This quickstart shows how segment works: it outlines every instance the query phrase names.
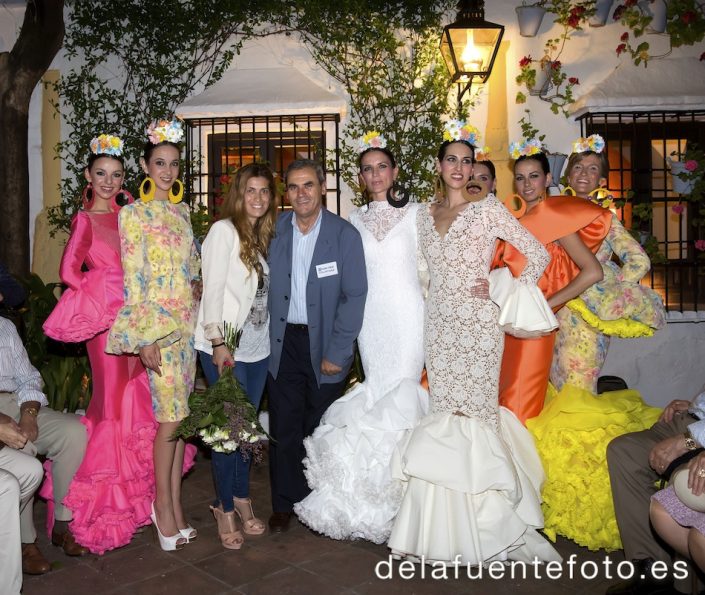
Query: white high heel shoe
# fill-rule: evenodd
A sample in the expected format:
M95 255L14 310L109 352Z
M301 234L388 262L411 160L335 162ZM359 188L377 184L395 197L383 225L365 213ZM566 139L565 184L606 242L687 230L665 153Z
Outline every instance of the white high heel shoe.
M187 543L189 543L193 541L197 538L198 534L197 530L188 523L185 529L179 529L181 536L185 538Z
M151 505L151 512L150 517L158 537L160 546L163 551L173 551L182 549L187 542L187 538L179 531L176 535L170 536L164 536L158 526L154 506L154 500Z

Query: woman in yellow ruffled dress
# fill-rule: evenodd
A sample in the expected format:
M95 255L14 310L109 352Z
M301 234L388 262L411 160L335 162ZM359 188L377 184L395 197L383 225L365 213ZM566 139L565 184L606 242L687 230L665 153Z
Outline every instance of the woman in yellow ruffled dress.
M593 285L556 314L560 326L555 343L547 405L539 416L526 422L533 434L547 474L542 493L544 501L545 531L553 540L558 533L588 548L613 550L621 547L613 506L605 456L607 444L616 436L650 427L657 420L660 410L645 405L637 391L625 390L596 395L597 379L605 359L610 336L637 337L649 336L665 324L665 312L659 297L649 288L638 283L650 268L649 257L613 214L609 232L596 253L603 269L603 280ZM576 195L576 200L589 199L607 208L611 202L605 190L609 168L603 139L597 135L575 141L567 168L567 175L570 186L565 193ZM615 253L621 262L621 267L612 260Z

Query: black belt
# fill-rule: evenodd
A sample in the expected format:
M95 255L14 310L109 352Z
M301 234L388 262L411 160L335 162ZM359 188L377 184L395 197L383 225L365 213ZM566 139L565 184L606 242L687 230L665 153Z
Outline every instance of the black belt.
M301 332L308 332L308 325L304 324L291 323L287 323L287 329L293 330Z

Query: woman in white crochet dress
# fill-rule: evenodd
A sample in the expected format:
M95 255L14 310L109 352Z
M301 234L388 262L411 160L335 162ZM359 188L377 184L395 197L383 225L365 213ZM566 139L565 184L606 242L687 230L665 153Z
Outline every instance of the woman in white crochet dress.
M477 129L464 122L448 121L436 164L442 189L437 201L420 209L417 216L420 270L427 269L430 284L427 298L424 337L431 412L409 433L393 463L394 474L407 482L404 496L388 543L394 554L415 560L483 564L496 560L560 560L560 556L537 531L544 525L539 496L543 473L531 436L512 413L498 404L498 382L504 335L499 323L499 308L494 302L473 293L480 278L487 279L498 238L513 244L526 258L526 266L514 285L517 295L530 297L539 293L536 283L550 259L545 249L491 193L469 194L466 190L473 173L474 146L477 142Z
M305 442L307 457L304 462L308 482L313 491L293 508L299 519L314 530L336 539L360 538L379 543L386 542L402 496L400 481L391 478L390 459L399 440L427 411L428 395L419 382L423 367L423 300L417 275L416 252L416 215L419 205L408 201L408 197L395 197L393 188L398 172L396 161L383 136L375 131L362 136L359 145L360 182L369 203L351 213L350 221L360 232L364 246L368 283L368 291L363 324L358 341L365 379L332 405L324 415L320 425Z

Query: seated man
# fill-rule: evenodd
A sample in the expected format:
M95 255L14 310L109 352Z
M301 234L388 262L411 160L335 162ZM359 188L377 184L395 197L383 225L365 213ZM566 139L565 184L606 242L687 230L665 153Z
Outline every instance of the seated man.
M13 323L0 317L0 422L7 423L9 418L15 421L26 438L35 447L38 453L47 457L53 462L53 472L55 503L55 522L51 538L53 545L61 546L67 555L78 556L88 553L87 549L77 544L68 529L68 524L72 518L71 512L63 506L62 502L71 481L83 458L86 442L86 430L76 415L60 413L46 407L49 403L42 391L42 380L40 374L31 364ZM31 500L24 508L20 518L23 571L29 574L43 574L51 568L35 544L36 536L32 514L33 508Z
M649 512L651 495L658 490L657 481L666 470L671 462L688 451L705 445L705 390L691 401L680 399L672 401L664 410L657 423L647 430L622 435L614 439L607 447L607 459L616 518L626 558L635 564L635 576L630 580L614 585L607 590L608 595L635 593L643 594L676 592L669 590L673 580L654 576L650 569L656 560L671 566L671 555L650 527Z
M0 520L0 560L2 560L2 572L0 572L0 593L10 595L19 595L22 585L22 562L20 528L20 516L43 479L43 469L41 464L33 455L17 450L26 446L28 440L17 423L7 416L0 416ZM33 447L28 450L33 453Z

